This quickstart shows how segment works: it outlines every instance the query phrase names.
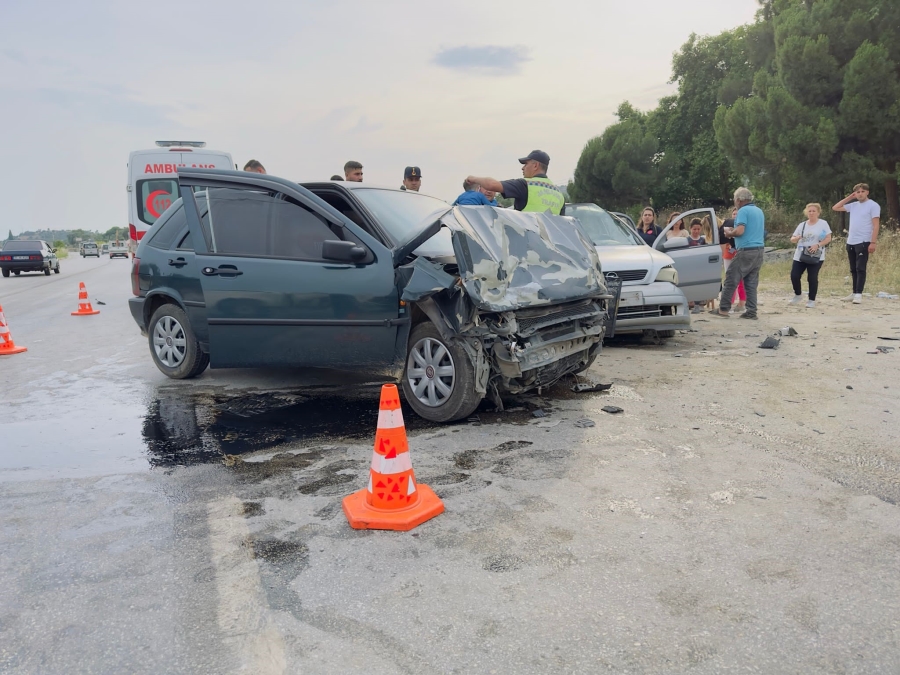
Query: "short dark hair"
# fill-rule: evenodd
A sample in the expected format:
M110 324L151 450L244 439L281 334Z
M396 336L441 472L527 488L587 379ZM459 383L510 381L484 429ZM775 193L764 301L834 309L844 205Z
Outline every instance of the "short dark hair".
M335 181L344 181L344 178L341 176L336 174L331 176L330 180Z
M357 161L351 160L345 163L344 168L345 173L353 170L362 169L363 165Z
M244 166L243 171L256 171L260 169L265 170L263 165L257 160L251 158Z

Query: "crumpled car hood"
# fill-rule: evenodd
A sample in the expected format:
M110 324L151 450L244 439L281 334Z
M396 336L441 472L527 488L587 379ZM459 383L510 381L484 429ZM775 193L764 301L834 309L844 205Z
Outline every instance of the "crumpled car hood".
M543 213L525 213L493 207L462 206L455 208L443 217L442 223L450 229L454 251L461 281L472 302L481 310L499 312L520 308L552 304L605 294L606 288L595 247L579 225L570 219Z

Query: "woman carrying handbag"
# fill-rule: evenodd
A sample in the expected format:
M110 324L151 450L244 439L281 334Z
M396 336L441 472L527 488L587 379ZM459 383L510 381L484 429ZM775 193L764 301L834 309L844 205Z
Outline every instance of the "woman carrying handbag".
M807 308L814 308L818 285L818 275L825 257L825 247L831 242L832 234L828 222L819 218L822 209L818 203L809 203L804 210L807 220L798 225L790 241L796 245L790 277L795 295L788 304L794 305L802 302L801 277L806 270L809 289Z

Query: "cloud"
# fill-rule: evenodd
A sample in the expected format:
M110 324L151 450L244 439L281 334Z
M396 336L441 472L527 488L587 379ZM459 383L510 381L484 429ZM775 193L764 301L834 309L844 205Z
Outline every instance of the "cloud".
M172 125L175 112L172 108L163 105L146 103L132 99L125 95L110 93L117 87L102 87L108 91L78 91L53 87L44 87L28 92L24 95L65 114L67 118L95 124L118 124L132 127L153 128Z
M528 48L522 45L506 47L507 46L486 45L484 46L466 46L441 49L432 60L434 64L443 67L462 71L494 76L510 76L518 74L521 70L523 64L531 59Z

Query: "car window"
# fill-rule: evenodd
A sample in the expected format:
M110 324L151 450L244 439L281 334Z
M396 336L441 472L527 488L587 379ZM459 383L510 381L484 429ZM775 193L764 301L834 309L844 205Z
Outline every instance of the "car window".
M178 244L177 247L178 250L182 250L193 251L194 249L191 236L191 232L188 230L181 239Z
M150 234L149 245L159 249L166 250L170 248L174 239L184 228L186 224L186 218L184 210L181 206L180 199L176 204L176 209L162 221L156 224Z
M591 204L585 205L566 205L566 215L578 218L592 242L597 246L634 245L644 245L644 243L630 228L598 206Z
M402 243L407 241L425 225L430 224L426 221L432 216L436 219L441 213L450 209L450 205L442 200L410 191L389 190L374 188L353 189L353 194L360 200L372 215L394 240L394 243Z
M3 250L7 251L16 250L33 250L41 247L38 241L14 240L8 240L3 245Z
M209 208L201 220L212 252L235 255L258 256L310 260L322 260L322 245L324 241L340 239L322 217L284 195L228 188L211 188L204 193ZM199 193L198 205L202 205L203 199Z

